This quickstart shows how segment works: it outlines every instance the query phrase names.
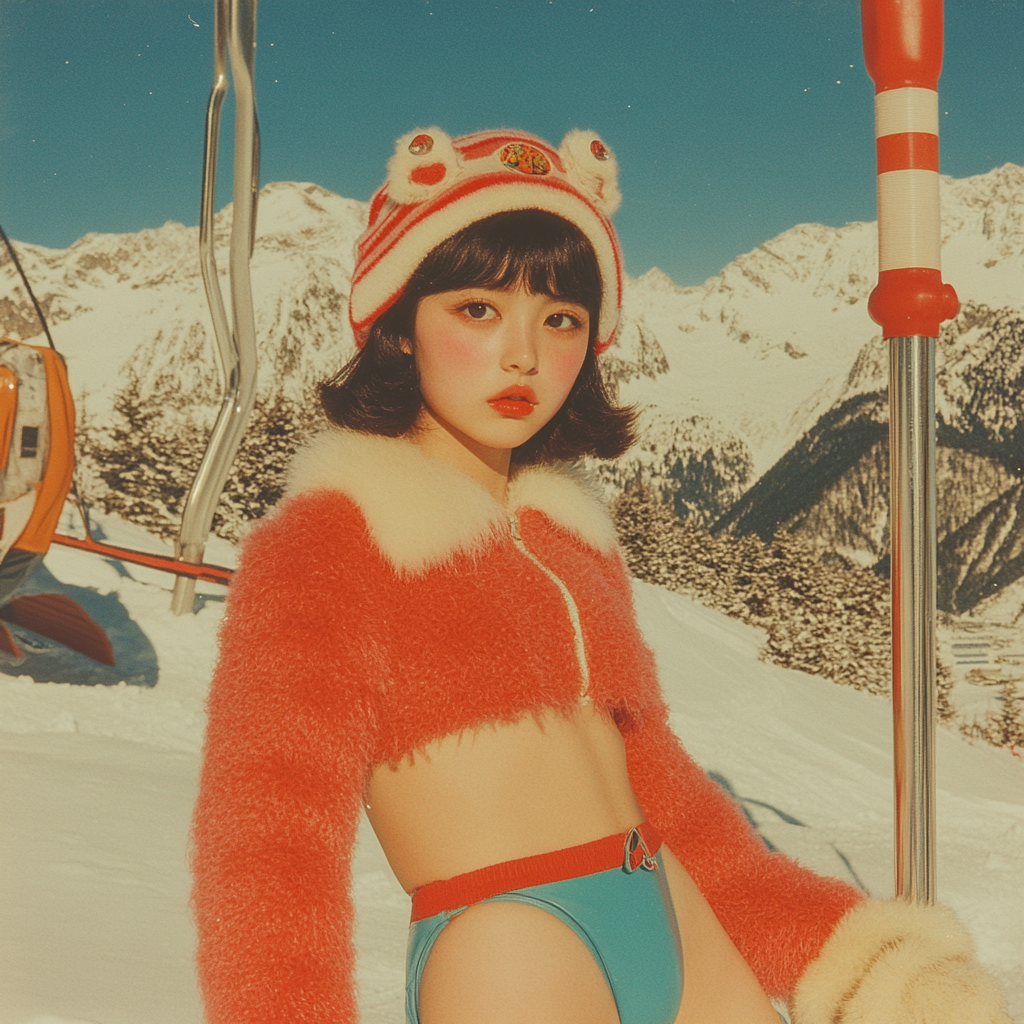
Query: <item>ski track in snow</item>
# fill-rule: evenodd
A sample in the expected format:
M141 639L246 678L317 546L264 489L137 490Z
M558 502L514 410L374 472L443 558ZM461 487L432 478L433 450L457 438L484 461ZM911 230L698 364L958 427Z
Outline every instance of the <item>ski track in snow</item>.
M200 1024L201 1013L192 967L194 937L187 907L186 839L202 741L204 696L215 653L215 635L223 607L223 589L200 583L197 614L176 619L170 612L170 576L55 546L47 557L43 589L58 587L79 600L90 595L103 625L150 652L141 662L115 640L115 651L148 685L78 685L33 679L92 671L78 656L55 650L0 664L0 742L3 832L0 836L0 1024ZM658 587L634 584L643 631L656 653L675 728L695 757L732 787L768 841L821 872L856 881L876 896L891 894L891 718L886 700L756 660L764 636L759 631ZM1016 1024L1024 1023L1024 768L1008 751L970 744L940 729L938 745L939 896L962 916L974 935L980 958L999 976ZM404 956L409 905L364 819L354 864L360 992L365 1024L400 1024L404 1019ZM99 517L99 525L112 542L161 551L161 542L118 520ZM231 565L231 546L212 540L209 559Z

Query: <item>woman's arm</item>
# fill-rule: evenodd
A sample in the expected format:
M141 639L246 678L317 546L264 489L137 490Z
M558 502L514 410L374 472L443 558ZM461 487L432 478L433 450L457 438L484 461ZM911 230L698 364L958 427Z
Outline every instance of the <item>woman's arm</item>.
M208 1024L275 1024L320 1021L340 1024L357 1019L352 979L354 964L350 861L371 746L369 685L379 676L371 658L376 647L365 631L373 588L359 562L366 543L347 515L339 521L339 498L323 495L297 499L252 532L232 586L220 639L220 656L208 699L208 726L192 835L193 901L199 935L198 970Z
M698 886L731 939L769 996L789 998L795 1024L833 1024L837 1021L869 1020L877 1024L899 1024L911 1020L934 1024L1010 1024L995 981L977 962L968 932L948 908L869 898L839 880L820 877L779 853L770 853L733 800L694 763L670 728L651 653L646 651L637 664L637 690L646 698L639 714L625 716L623 733L631 782L642 808Z
M770 852L731 797L690 758L668 724L668 712L661 691L653 652L644 644L635 613L631 582L618 552L599 560L607 589L604 604L595 608L591 647L600 652L614 638L606 664L594 659L595 670L617 680L613 708L625 745L629 780L642 809L699 888L725 930L770 996L786 995L825 942L840 918L864 896L844 883L815 875L781 854Z
M667 710L660 701L645 714L641 723L623 734L631 783L645 814L689 873L766 992L773 997L786 996L828 939L840 919L864 898L860 892L839 880L818 876L782 854L770 852L730 796L692 760L668 725Z

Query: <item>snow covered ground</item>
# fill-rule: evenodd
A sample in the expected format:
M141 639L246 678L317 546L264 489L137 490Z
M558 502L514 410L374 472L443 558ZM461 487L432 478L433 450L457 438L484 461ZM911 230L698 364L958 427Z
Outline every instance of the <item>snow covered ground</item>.
M159 573L54 546L32 589L63 590L82 604L110 631L121 669L115 674L21 632L37 649L21 663L0 663L0 857L0 1024L199 1024L201 1013L191 965L194 940L187 908L186 838L202 738L202 705L223 606L223 590L200 583L196 615L176 619L170 612L170 579ZM874 895L892 892L890 716L886 700L757 661L760 632L658 587L637 583L634 589L643 630L657 654L676 729L695 756L734 790L770 841L818 870L856 881ZM938 745L939 895L964 918L976 939L979 955L1003 984L1016 1024L1024 1024L1024 766L1007 750L972 745L941 730ZM363 827L355 867L361 995L366 1024L400 1024L408 898L393 879L371 831ZM102 531L115 543L160 550L162 545L134 527L100 516ZM231 565L231 546L215 540L208 551L209 560ZM111 684L91 686L62 684L68 678Z

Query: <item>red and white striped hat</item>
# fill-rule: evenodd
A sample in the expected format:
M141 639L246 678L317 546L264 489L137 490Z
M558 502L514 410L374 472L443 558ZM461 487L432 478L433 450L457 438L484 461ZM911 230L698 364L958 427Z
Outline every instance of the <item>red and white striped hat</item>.
M532 135L506 130L481 132L454 139L435 127L408 133L397 141L386 181L371 200L368 227L357 242L355 266L349 300L349 314L357 345L361 348L374 321L399 299L408 281L426 255L441 242L479 220L501 212L534 208L554 213L578 227L594 247L602 279L602 297L596 344L598 353L610 345L618 322L622 288L622 263L617 237L609 218L620 205L616 161L610 149L593 132L569 131L558 150Z

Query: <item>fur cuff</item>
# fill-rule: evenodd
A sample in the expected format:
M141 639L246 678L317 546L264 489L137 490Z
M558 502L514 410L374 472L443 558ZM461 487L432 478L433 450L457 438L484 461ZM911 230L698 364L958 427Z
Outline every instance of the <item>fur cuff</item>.
M946 907L911 904L903 901L868 899L849 912L840 922L817 958L807 969L796 988L793 1001L793 1024L1011 1024L994 980L975 959L971 939L959 919Z

